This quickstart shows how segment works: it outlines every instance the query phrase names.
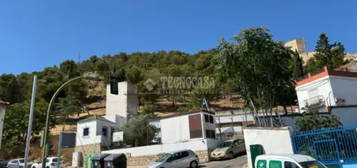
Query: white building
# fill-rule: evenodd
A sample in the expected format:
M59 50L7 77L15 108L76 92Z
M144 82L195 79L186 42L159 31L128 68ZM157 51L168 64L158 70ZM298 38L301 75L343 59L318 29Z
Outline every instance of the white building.
M117 88L111 88L110 89L110 85L107 85L106 98L106 114L102 117L95 116L82 120L77 123L76 146L75 152L80 152L84 157L90 154L95 153L100 153L102 150L107 149L111 146L112 142L112 132L119 127L123 126L129 118L134 116L137 112L138 106L138 99L136 93L136 86L135 86L129 82L124 81L117 83ZM112 94L113 89L116 93Z
M162 143L160 144L136 147L115 149L104 151L101 153L108 153L112 154L125 153L131 157L131 161L134 161L137 156L139 161L134 165L140 167L144 167L156 158L157 155L162 153L186 149L189 149L193 151L198 155L200 162L205 162L209 161L209 155L212 150L217 147L220 141L216 139L215 127L214 114L207 112L198 111L196 112L178 113L178 114L161 118L158 120L151 122L151 125L161 128L161 137Z
M113 129L112 128L116 126L115 123L112 122L102 117L94 116L86 119L82 120L77 123L77 131L76 142L76 146L81 146L93 144L101 144L102 147L107 147L111 145L112 133Z
M0 150L1 148L2 140L3 130L5 115L6 107L8 104L9 103L0 100Z
M109 84L107 85L106 96L106 114L104 117L109 120L113 122L117 123L121 126L125 124L129 118L137 114L139 103L137 95L137 87L129 82L125 81L123 82L119 82L117 87L119 87L117 89L113 89L117 91L117 94L112 94L111 91L112 90L110 85Z
M216 130L213 114L207 112L203 112L199 112L187 113L182 113L177 115L166 117L160 119L161 135L161 140L163 144L170 144L183 142L187 142L192 140L203 139L215 139L216 137L215 128Z
M296 90L300 111L302 112L306 111L306 107L316 108L320 111L327 111L327 107L331 106L350 105L357 105L357 88L356 90L357 82L357 72L337 71L332 71L325 68L323 71L319 73L298 81L296 83Z

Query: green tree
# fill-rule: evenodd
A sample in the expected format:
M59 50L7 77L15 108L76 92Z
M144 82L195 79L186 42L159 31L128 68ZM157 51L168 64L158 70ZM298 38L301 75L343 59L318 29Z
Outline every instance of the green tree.
M22 101L23 101L22 96L21 87L18 82L16 76L11 74L4 74L0 76L0 98L5 101L12 103L18 103Z
M144 79L144 77L142 73L142 71L139 67L135 66L131 66L133 67L129 68L126 74L126 78L131 82L134 84L136 84L140 82Z
M79 76L80 75L78 66L77 65L73 60L68 60L66 61L65 61L60 64L60 69L59 67L60 72L61 72L68 78L72 78L76 76Z
M265 114L272 113L272 108L282 103L278 101L284 98L279 96L279 93L290 88L292 84L292 74L289 68L289 63L291 60L293 54L291 50L285 48L283 44L272 40L272 35L268 33L268 30L264 28L253 28L242 31L239 35L234 37L236 43L230 43L222 40L218 48L219 69L223 71L223 75L227 75L232 78L242 97L245 101L253 110L256 115L259 111L263 111ZM261 125L268 125L267 122L262 121Z
M345 54L345 50L343 44L339 42L336 42L332 44L329 43L328 36L324 33L322 33L319 38L319 39L316 44L315 49L315 59L310 59L307 64L307 70L312 73L323 68L325 66L332 70L339 67L344 64L345 64L344 58Z
M151 144L155 136L155 133L158 131L157 128L149 124L149 122L152 117L151 115L140 115L136 117L129 119L128 123L127 123L122 129L124 133L124 140L127 145L136 146L140 146L147 145Z
M7 110L5 117L3 139L3 149L10 153L22 153L23 151L26 137L28 123L30 103L26 102L23 103L16 103L11 105ZM45 114L43 113L47 108L47 103L42 101L38 101L35 106L33 126L33 135L38 135L44 126L45 120Z
M297 79L305 75L303 64L303 61L299 54L296 52L295 51L291 60L290 67L290 68L292 72L292 75L293 79Z
M303 116L299 117L295 124L298 130L301 131L308 131L321 129L326 128L334 128L342 126L342 124L336 116L332 115L320 115L316 113L304 113Z

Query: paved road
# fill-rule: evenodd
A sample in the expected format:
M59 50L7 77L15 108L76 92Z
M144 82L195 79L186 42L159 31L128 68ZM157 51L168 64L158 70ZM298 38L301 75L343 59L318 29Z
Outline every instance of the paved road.
M235 158L230 160L214 161L204 164L199 167L203 168L243 168L243 167L247 162L247 160L246 155L242 155L244 156L239 156Z

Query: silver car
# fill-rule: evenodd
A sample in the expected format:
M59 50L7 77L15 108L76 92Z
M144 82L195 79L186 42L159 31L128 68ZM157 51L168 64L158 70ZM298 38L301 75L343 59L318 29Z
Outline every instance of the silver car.
M24 168L24 159L22 158L17 158L19 159L14 159L9 161L7 165L7 168ZM29 162L28 160L28 167L31 167L32 163L33 162Z
M197 155L191 150L181 150L183 151L178 151L167 153L165 153L162 155L155 161L148 166L148 168L197 168L199 164L199 160Z

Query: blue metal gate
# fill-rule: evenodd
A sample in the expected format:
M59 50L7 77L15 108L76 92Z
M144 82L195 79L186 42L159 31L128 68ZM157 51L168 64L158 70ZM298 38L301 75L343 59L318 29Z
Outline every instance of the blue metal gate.
M325 164L329 165L330 164L357 164L357 126L352 127L348 127L342 128L321 130L315 131L301 132L295 133L292 137L293 144L295 153L309 155L314 157Z

